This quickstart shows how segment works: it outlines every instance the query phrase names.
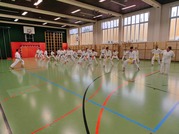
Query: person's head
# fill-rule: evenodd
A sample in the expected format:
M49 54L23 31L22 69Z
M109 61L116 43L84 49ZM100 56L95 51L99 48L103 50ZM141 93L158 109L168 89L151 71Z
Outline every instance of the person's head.
M114 48L114 53L116 51Z
M133 47L130 47L130 51L132 52L133 51Z
M91 50L94 52L94 49Z
M158 47L157 44L155 48L157 51Z
M16 49L16 53L17 52L20 50Z
M110 48L106 47L106 51L107 50Z
M167 47L167 51L169 51L173 49L171 48L173 47L169 46Z

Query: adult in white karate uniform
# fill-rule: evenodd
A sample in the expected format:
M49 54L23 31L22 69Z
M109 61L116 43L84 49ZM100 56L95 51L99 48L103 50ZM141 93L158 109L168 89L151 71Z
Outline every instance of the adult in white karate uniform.
M155 48L155 49L152 50L152 52L153 56L151 61L152 67L154 65L154 61L157 60L159 65L160 65L160 53L163 51L159 49L157 45Z
M13 69L20 61L21 63L21 67L24 67L24 60L22 60L20 53L19 54L18 50L17 48L15 55L15 61L14 61L12 65L11 63L10 69Z
M172 48L170 45L166 50L162 51L163 57L162 56L162 61L160 71L162 74L168 74L170 69L171 60L174 56L175 58L175 54L172 50Z
M136 51L133 50L133 47L130 47L130 51L126 52L126 54L124 56L128 55L130 57L128 59L124 61L123 66L123 71L125 71L125 69L128 63L130 64L134 64L139 72L140 69L138 63L137 65L136 56Z

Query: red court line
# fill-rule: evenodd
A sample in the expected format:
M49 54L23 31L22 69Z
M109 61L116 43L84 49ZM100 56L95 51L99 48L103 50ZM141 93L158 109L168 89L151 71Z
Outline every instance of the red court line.
M101 108L100 111L100 113L99 113L96 125L96 134L99 134L100 125L103 113L104 109L105 108ZM124 84L122 84L112 91L107 97L104 102L102 106L106 106L107 103L113 94L120 88L128 84L126 83ZM150 76L159 72L160 71L156 71L148 74L145 74L145 78L146 77Z
M105 100L102 106L106 106L107 103L113 94L119 89L128 84L126 81L125 83L120 85L109 94ZM104 108L101 108L100 111L96 125L96 134L99 134L99 131L101 119L103 114Z
M51 123L50 124L46 124L46 125L32 132L31 134L35 134L38 133L38 132L43 130L49 127L55 123L56 123L61 120L68 116L76 111L80 108L82 107L82 102L81 104L77 106L68 112L56 119ZM88 100L86 100L87 103L89 99L90 100L96 96L99 92L102 86L102 83L104 82L101 82L97 90L90 96Z

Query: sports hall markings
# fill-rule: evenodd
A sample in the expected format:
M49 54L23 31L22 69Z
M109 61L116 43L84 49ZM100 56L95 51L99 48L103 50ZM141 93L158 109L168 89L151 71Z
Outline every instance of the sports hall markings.
M109 108L105 107L98 103L91 100L89 100L89 102L101 108L103 108L107 111L116 115L118 115L118 116L123 118L131 122L132 123L133 123L147 130L152 130L152 129L146 126L141 123L138 122L123 115ZM72 94L82 99L84 97L80 95L75 92L68 89L60 85L49 80L48 79L33 73L29 72L32 76L40 79L51 84L56 87L63 89L63 90ZM156 71L149 74L144 75L147 77L153 75L151 74L155 74L159 71Z

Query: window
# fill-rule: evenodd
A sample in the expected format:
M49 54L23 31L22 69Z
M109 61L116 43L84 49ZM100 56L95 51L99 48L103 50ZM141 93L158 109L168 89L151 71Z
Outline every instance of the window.
M86 45L93 44L93 25L89 25L91 26L86 26L81 28L81 43L82 45Z
M124 42L142 42L147 41L148 29L148 23L149 17L149 13L147 12L148 13L139 14L128 17L125 17L124 20Z
M102 26L103 41L103 44L118 43L119 41L119 19L114 19L116 20L105 21L107 22L102 22L101 26Z
M174 6L176 7L172 7L171 11L170 20L170 27L169 40L179 40L179 6Z
M73 29L69 30L70 38L70 45L78 45L79 38L78 40L79 36L78 38L78 28Z

